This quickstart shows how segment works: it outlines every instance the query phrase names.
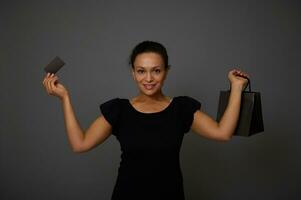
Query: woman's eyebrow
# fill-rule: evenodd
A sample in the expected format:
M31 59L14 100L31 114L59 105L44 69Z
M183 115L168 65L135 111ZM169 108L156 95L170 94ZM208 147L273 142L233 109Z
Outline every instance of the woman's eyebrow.
M153 66L155 67L151 67L151 69L156 68L161 66ZM143 68L144 69L146 67L138 66L136 67L139 68Z

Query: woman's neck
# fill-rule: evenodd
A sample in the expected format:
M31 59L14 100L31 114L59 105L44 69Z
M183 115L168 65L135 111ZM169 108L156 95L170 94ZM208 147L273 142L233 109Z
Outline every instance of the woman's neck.
M154 102L163 101L169 99L169 98L165 96L162 92L159 92L159 93L149 96L151 95L146 95L142 93L141 93L137 96L133 99L140 101L141 102L147 102L151 103Z

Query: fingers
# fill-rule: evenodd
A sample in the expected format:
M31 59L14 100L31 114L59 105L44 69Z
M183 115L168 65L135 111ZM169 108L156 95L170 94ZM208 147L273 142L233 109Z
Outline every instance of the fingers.
M43 84L47 92L48 95L49 93L48 83L49 79L50 73L47 73L47 74L43 81Z
M53 89L57 86L54 85L55 81L59 78L56 76L54 76L54 74L47 73L47 74L44 79L43 81L43 85L44 85L48 94L52 94Z
M235 75L243 76L249 78L251 77L246 73L236 69L234 69L233 72Z
M51 94L52 91L50 82L53 75L52 73L48 78L48 79L46 83L48 90L48 94Z
M59 77L55 76L49 81L50 83L50 87L52 91L56 88L55 83L55 82L58 78Z
M43 80L43 85L45 85L45 83L49 75L49 73L47 73Z

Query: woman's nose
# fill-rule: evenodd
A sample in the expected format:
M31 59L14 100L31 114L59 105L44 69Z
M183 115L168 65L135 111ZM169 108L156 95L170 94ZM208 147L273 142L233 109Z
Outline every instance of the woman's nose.
M153 78L151 74L152 73L147 73L147 75L146 80L149 81L153 80Z

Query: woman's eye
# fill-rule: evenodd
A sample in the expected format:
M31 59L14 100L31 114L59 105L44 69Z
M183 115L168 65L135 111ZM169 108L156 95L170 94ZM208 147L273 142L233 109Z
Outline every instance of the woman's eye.
M161 70L158 69L154 71L157 73L160 73Z
M137 70L138 73L142 73L144 71L142 70Z

